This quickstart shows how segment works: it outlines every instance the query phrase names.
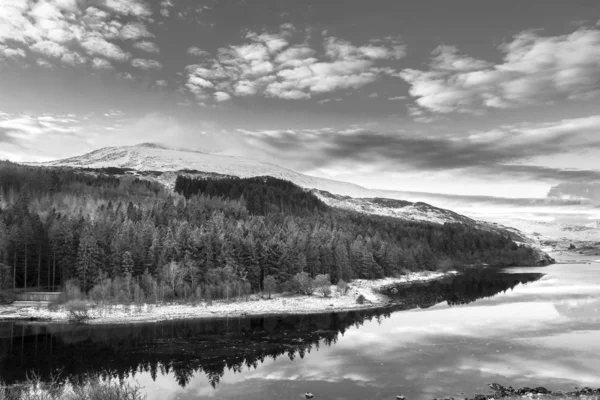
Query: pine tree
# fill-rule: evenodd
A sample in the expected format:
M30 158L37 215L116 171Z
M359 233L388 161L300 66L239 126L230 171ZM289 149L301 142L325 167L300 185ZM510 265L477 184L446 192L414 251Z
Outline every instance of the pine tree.
M134 261L130 251L126 251L122 254L121 265L121 273L123 276L127 275L131 276L133 275L134 267Z
M98 246L95 238L91 229L86 228L83 233L80 240L77 257L77 271L80 284L82 289L86 291L91 288L96 276L102 268L102 257L101 250Z

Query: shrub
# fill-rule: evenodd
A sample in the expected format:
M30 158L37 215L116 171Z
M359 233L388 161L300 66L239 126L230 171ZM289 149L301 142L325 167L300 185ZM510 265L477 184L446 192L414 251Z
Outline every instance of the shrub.
M80 288L79 281L76 279L72 279L65 282L64 294L66 298L66 301L75 300L83 300L84 296Z
M321 274L323 275L318 275L315 277L314 284L316 288L316 290L320 293L325 297L328 297L331 293L331 287L330 289L331 283L330 278L328 274Z
M104 380L96 376L89 377L82 382L70 382L65 385L59 383L57 379L53 378L51 382L42 382L37 376L33 375L33 377L28 377L26 382L21 385L17 385L9 386L0 381L0 399L13 400L142 400L147 397L142 393L142 389L139 385L126 382L121 382L114 380Z
M90 318L88 312L89 310L88 306L85 301L79 300L71 300L64 304L64 309L68 312L70 321L79 322L85 321Z
M349 286L347 282L346 282L342 279L340 279L337 284L337 289L338 293L343 294L341 295L346 295L349 289Z
M306 295L312 295L314 290L314 281L307 272L301 272L303 273L298 273L294 276L293 280L296 284L297 292Z
M272 293L276 292L277 288L277 283L274 277L270 275L264 278L263 285L265 291L268 295L268 296L270 300Z
M361 304L361 305L365 303L366 301L366 299L361 293L356 299L357 304Z

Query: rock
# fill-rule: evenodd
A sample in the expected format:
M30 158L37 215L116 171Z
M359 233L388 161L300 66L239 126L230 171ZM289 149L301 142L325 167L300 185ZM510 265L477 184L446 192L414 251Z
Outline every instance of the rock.
M304 394L306 399L313 399L314 397L314 396L311 392L307 392Z
M549 390L543 387L538 387L534 390L539 394L549 394L550 392Z
M394 398L396 398L396 400L406 400L406 397L402 395L398 395Z
M487 397L486 396L481 394L477 394L476 396L475 394L474 400L487 400Z
M390 291L390 293L394 295L398 293L398 289L394 287L394 289L393 287Z

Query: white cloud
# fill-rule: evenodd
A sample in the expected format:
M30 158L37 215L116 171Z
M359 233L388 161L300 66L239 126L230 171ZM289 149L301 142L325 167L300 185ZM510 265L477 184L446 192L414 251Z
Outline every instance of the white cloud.
M374 92L368 95L370 96L367 97L372 98L376 98L378 97L378 93Z
M23 114L21 115L11 115L0 120L0 128L8 133L9 136L22 142L25 141L31 142L46 134L71 134L75 133L79 130L78 125L78 120L62 115L58 116L48 115L35 115Z
M22 59L26 57L26 54L24 50L20 48L11 48L1 45L0 46L0 59L2 58L13 59Z
M100 56L117 61L122 62L128 60L131 56L130 54L124 51L117 45L104 39L105 38L98 34L91 34L82 41L81 45L87 52L89 54L93 56Z
M404 69L399 75L411 85L410 92L420 106L436 112L471 112L484 108L510 108L533 104L542 104L560 100L589 98L600 94L600 30L586 28L582 28L570 34L544 37L528 31L516 35L511 41L500 46L500 50L504 53L503 62L495 64L459 54L457 48L450 46L442 46L434 50L429 70Z
M187 51L188 54L196 56L207 56L211 54L201 49L197 47L189 47Z
M104 5L113 11L117 13L122 15L126 15L143 18L145 17L149 17L152 15L152 11L149 5L146 1L142 0L104 0Z
M36 64L43 67L51 67L60 63L71 66L88 65L95 69L108 69L113 67L106 59L118 62L125 62L133 57L121 47L119 41L128 40L137 40L153 36L146 24L152 14L151 8L146 0L95 0L91 2L75 0L0 0L0 56L5 59L25 59L29 52L36 57ZM146 40L137 42L132 45L137 49L156 54L159 50L155 43ZM157 68L161 65L151 59L139 64L140 67ZM126 18L128 23L119 22Z
M92 61L92 67L95 69L100 69L109 70L113 69L113 67L111 63L107 60L100 58L94 58Z
M394 101L401 100L406 100L407 98L407 96L395 96L391 97L388 97L388 100Z
M163 67L162 66L158 61L145 59L137 58L133 59L131 65L134 67L139 68L144 70L155 69L160 69Z
M231 97L228 93L222 92L215 92L214 94L215 100L217 100L219 102L223 102L228 100L232 98Z
M153 37L154 35L149 32L145 24L141 22L130 22L124 26L121 30L120 35L123 39L135 40L143 38Z
M142 41L140 42L135 42L133 46L137 49L147 52L152 53L159 53L160 51L159 47L154 43L150 41Z
M170 9L174 7L172 0L161 0L160 5L160 14L164 17L168 17L170 14Z
M374 82L387 74L395 73L393 69L378 66L379 61L403 58L405 51L404 47L397 38L379 38L364 46L356 46L349 42L332 37L324 37L323 42L324 51L320 53L305 43L295 44L289 43L294 26L286 26L277 34L251 32L247 34L245 43L219 49L215 58L208 58L208 53L195 47L188 49L188 53L203 56L205 60L186 68L187 81L184 86L199 99L205 100L209 94L219 91L227 93L231 96L250 96L257 95L285 99L309 99L315 94L328 93L340 90L353 90Z
M45 55L49 57L55 58L59 58L70 51L66 47L59 44L51 41L46 40L42 41L36 43L30 47L31 50Z

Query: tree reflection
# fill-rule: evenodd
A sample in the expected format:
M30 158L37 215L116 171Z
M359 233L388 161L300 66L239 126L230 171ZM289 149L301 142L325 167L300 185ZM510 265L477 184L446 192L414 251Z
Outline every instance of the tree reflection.
M29 372L33 371L44 380L60 371L59 378L84 379L91 374L98 374L102 377L124 379L139 373L148 373L155 381L159 373L163 375L172 374L180 386L185 387L196 374L204 373L213 388L218 385L226 370L241 374L244 369L255 369L268 358L276 359L283 356L291 360L302 359L321 344L331 346L351 327L359 328L366 321L376 320L380 323L395 310L429 306L446 301L452 305L464 304L511 289L520 284L538 280L543 274L504 274L494 270L476 271L439 281L397 288L398 292L394 297L398 302L397 306L374 310L363 310L312 315L292 315L173 321L157 323L105 326L55 324L44 326L19 323L0 323L0 378L9 384L24 380Z

